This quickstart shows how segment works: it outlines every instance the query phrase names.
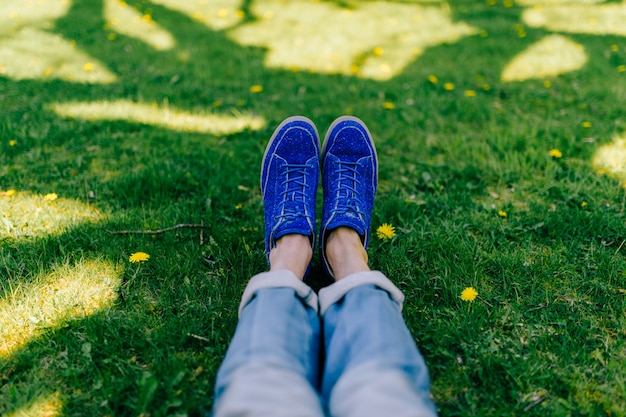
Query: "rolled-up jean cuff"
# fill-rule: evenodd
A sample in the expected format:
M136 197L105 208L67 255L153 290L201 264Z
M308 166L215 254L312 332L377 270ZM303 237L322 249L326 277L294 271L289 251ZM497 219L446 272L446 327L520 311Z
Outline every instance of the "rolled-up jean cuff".
M404 295L384 274L379 271L365 271L352 274L324 288L319 291L319 297L320 315L324 314L330 306L342 299L347 292L356 287L363 285L374 285L388 293L392 299L398 304L401 310L404 299Z
M262 289L275 288L290 288L294 289L299 298L316 312L318 311L318 298L314 291L306 284L296 277L294 273L288 270L280 270L261 273L253 276L247 285L242 296L238 314L240 316L243 309L253 298L256 292Z

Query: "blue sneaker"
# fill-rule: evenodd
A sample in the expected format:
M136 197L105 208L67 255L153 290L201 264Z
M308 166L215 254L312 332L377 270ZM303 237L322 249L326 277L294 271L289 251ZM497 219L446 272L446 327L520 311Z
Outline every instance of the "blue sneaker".
M320 251L322 264L326 272L330 277L334 277L325 253L325 244L329 233L334 229L342 226L352 228L358 233L365 248L368 246L370 231L371 217L378 180L378 166L376 150L371 135L366 126L360 119L350 116L342 116L333 122L326 135L322 149L322 182L324 194L323 215L320 236Z
M265 248L269 266L269 254L279 238L288 234L302 234L310 237L312 247L314 246L316 225L315 215L316 211L316 196L320 169L319 165L320 149L319 140L316 128L311 120L302 116L292 116L283 121L274 132L266 148L261 169L261 191L263 196L265 224Z

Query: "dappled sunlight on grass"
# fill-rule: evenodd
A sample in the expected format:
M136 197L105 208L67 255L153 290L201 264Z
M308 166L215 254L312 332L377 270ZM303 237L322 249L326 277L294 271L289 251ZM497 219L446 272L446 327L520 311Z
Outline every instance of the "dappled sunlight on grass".
M231 115L215 114L206 112L200 113L191 113L171 108L168 106L162 107L155 104L136 103L128 100L119 100L117 101L78 102L52 104L50 108L59 115L65 117L78 118L90 120L122 120L159 126L169 129L181 131L204 133L210 133L215 135L230 134L242 131L246 129L257 130L265 126L265 120L258 116L246 113L236 113Z
M549 35L538 42L532 45L524 51L512 59L503 71L501 78L504 82L515 81L520 81L533 78L541 78L555 76L567 72L576 70L581 68L586 64L588 57L582 45L578 44L563 36L559 35Z
M75 43L49 31L54 25L54 20L65 15L72 3L68 0L39 0L9 1L5 0L0 2L1 11L0 18L0 76L7 76L17 80L28 79L62 79L68 81L84 83L109 83L116 80L116 76L101 63L78 49Z
M522 20L531 27L542 27L549 30L573 33L580 33L600 35L615 35L626 36L626 3L592 4L575 4L578 2L568 2L558 3L553 4L540 5L525 10L522 15Z
M626 134L614 137L613 143L599 147L593 158L593 166L597 172L608 175L615 178L621 182L622 186L626 188Z
M56 393L38 398L32 402L18 409L8 413L3 417L30 417L34 416L47 417L55 417L61 415L61 410L63 405L60 399L57 391Z
M6 75L17 80L26 79L46 79L59 78L67 81L89 83L112 83L118 78L101 63L78 49L75 44L55 34L34 27L26 27L9 36L0 38L0 75Z
M86 222L102 221L103 215L94 207L72 199L56 198L56 194L50 194L46 196L39 195L24 191L19 193L12 190L9 192L3 192L0 196L0 242L4 239L18 239L28 237L36 237L59 234L63 232L68 228Z
M7 357L34 338L39 336L47 330L55 328L69 321L90 315L111 305L117 297L116 290L121 283L120 273L111 263L99 260L84 260L75 265L61 265L35 279L32 283L25 284L20 282L2 282L4 295L0 300L0 357Z
M0 33L5 34L9 34L26 25L39 27L48 29L52 27L52 21L65 15L69 9L71 2L68 0L0 0Z
M398 74L417 56L429 47L457 41L463 37L474 34L478 31L467 24L453 22L448 11L442 5L428 6L382 2L363 2L351 9L339 7L333 3L302 0L288 2L271 0L253 2L252 11L260 20L239 27L229 32L230 37L242 44L269 48L265 63L269 67L306 70L313 72L351 75L380 80L387 80Z
M151 3L162 5L171 9L181 12L215 30L219 30L231 27L237 24L243 19L244 15L240 8L243 1L237 0L187 0L183 1L177 0L152 0Z
M111 30L121 34L139 39L158 50L167 50L175 47L175 41L172 35L153 21L151 15L139 13L136 9L131 7L123 1L119 0L104 0L104 16Z

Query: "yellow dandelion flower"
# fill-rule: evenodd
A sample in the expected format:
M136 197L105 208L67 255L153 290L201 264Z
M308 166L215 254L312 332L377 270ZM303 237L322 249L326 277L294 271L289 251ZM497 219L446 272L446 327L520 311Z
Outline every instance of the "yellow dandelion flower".
M592 123L588 121L583 121L581 124L582 127L584 128L588 128L592 127Z
M83 69L85 72L89 72L93 71L95 67L94 63L90 62L88 62L84 64Z
M455 85L453 84L454 83L448 82L444 84L444 89L448 91L451 91L455 89Z
M388 240L392 239L395 235L395 227L390 224L385 223L378 227L376 231L378 239L384 240Z
M432 83L432 84L436 84L440 81L438 79L434 74L433 76L432 74L428 76L428 81Z
M17 192L17 191L13 189L9 189L9 190L0 193L0 194L5 197L10 197L14 196Z
M502 217L507 217L507 212L503 210L499 210L498 213L499 216Z
M563 155L561 151L557 149L551 149L548 154L552 157L557 158L557 159L562 157Z
M472 90L465 90L464 94L465 94L466 97L475 97L476 95L476 91Z
M626 65L621 65L617 67L618 72L626 72Z
M460 298L464 301L466 301L471 302L475 300L478 295L478 292L472 287L466 287L462 292Z
M482 85L482 89L485 91L489 91L491 90L491 86L489 84L485 83Z
M379 56L383 54L384 53L384 49L381 47L379 46L374 48L373 53L374 55Z
M55 193L49 193L44 196L44 200L49 201L53 201L57 199L58 197L59 196Z
M134 263L138 263L147 261L150 257L150 255L146 253L142 252L137 252L132 254L129 258L129 262Z
M109 33L107 37L107 38L109 41L113 41L116 40L117 36L115 33Z
M614 43L611 47L611 50L614 52L618 52L619 50L619 46L615 44Z
M391 102L384 102L383 104L383 108L390 110L395 108L395 104Z
M14 146L18 143L17 142L16 140L10 140L9 142L9 146L13 147Z
M236 210L241 210L243 208L243 204L242 203L238 203L235 207Z
M551 88L552 84L551 81L547 80L545 80L544 83L544 87L547 88Z
M254 85L250 87L250 92L253 93L259 93L263 91L263 86L259 85Z
M588 204L586 201L582 201L581 206L581 207L585 207L589 205Z

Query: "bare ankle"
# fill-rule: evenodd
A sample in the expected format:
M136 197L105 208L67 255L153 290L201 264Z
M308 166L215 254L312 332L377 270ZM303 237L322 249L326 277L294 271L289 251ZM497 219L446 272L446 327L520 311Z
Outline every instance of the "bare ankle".
M332 230L327 239L325 247L327 258L336 280L339 280L356 272L369 271L367 253L357 232L350 228L344 227L340 227Z
M279 238L276 242L276 247L272 248L270 252L270 271L285 270L291 270L299 279L303 279L312 257L312 248L309 236L297 234L290 234Z

